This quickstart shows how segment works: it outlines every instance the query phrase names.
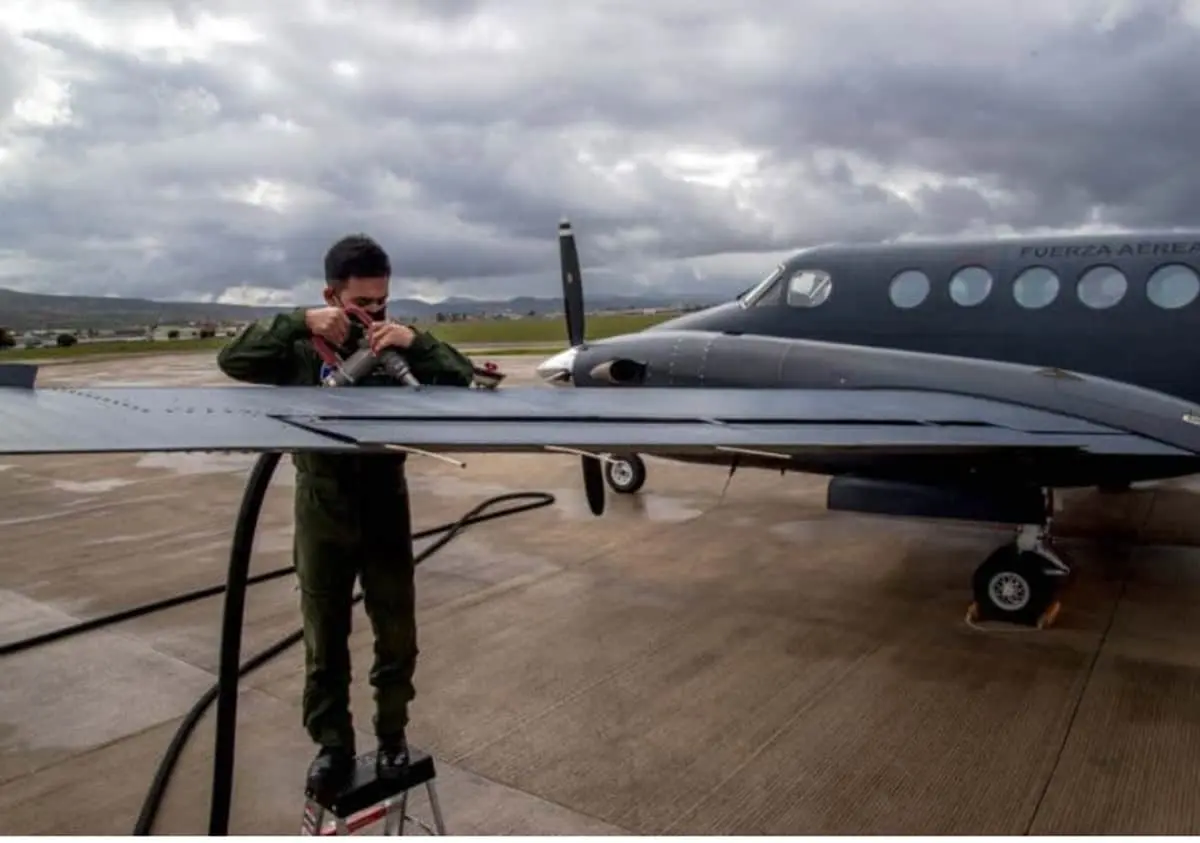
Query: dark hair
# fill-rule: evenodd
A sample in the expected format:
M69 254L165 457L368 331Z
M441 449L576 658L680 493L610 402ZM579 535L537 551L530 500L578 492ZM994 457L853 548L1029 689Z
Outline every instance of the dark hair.
M353 277L365 278L390 277L391 273L390 259L385 250L375 241L366 235L359 234L344 237L335 243L327 252L324 261L326 283L331 286L340 287Z

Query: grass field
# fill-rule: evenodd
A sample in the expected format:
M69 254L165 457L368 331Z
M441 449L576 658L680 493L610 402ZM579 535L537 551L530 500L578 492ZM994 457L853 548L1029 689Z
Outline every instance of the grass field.
M469 322L418 325L450 343L468 345L474 343L500 343L511 344L555 342L567 346L565 321L560 317L554 318L529 318L514 320L481 320ZM678 315L673 313L650 314L595 314L586 316L587 337L596 339L640 331Z
M523 344L546 343L567 343L563 319L527 318L515 320L481 320L465 322L417 325L452 344L468 347L474 344L504 345L487 349L488 354L544 353L546 348L527 348ZM154 341L121 341L85 343L63 348L49 347L26 349L11 349L0 351L0 361L85 359L99 356L112 357L141 354L156 354L216 351L229 341L225 336L209 339L185 339ZM646 314L596 314L587 316L587 337L596 339L639 331L672 317L671 313Z

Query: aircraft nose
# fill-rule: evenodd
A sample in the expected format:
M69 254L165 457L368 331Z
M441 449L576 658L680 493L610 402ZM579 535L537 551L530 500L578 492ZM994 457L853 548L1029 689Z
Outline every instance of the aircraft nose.
M566 350L559 352L545 360L536 367L536 372L542 380L556 386L563 386L570 382L577 353L577 348L571 348Z

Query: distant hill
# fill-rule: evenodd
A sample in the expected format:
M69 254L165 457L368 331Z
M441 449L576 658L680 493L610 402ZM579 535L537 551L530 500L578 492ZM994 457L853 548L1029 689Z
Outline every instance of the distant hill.
M279 312L287 308L186 302L161 302L144 299L31 294L0 288L0 326L16 332L56 328L110 330L143 328L150 324L171 325L208 321L220 323L242 322ZM389 314L417 321L433 320L437 313L479 316L508 313L541 315L562 312L561 299L549 297L518 297L506 300L480 300L452 297L437 303L428 303L413 299L397 299L389 303ZM697 307L718 302L724 297L683 293L658 296L594 296L587 299L588 311L654 308Z

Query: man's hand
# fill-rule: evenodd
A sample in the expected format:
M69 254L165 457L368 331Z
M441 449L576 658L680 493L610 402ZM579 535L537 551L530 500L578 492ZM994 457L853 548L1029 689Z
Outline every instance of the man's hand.
M305 317L305 322L310 332L314 335L322 337L336 345L342 345L349 335L350 323L349 317L341 308L330 306L307 310Z
M387 321L374 323L367 329L367 336L371 350L377 355L386 347L408 348L415 337L413 330L406 325Z

